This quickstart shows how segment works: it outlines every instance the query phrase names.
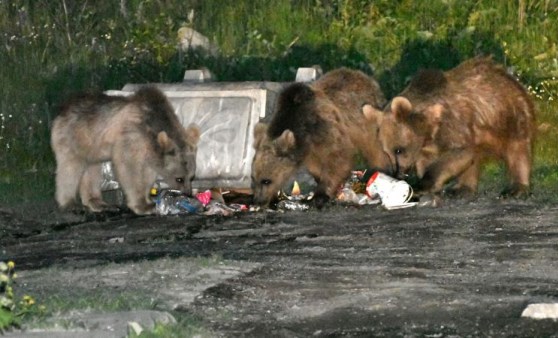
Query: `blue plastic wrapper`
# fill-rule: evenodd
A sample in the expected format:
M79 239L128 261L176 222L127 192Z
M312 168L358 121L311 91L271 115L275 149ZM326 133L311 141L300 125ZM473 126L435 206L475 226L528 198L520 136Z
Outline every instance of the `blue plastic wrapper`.
M187 196L179 190L174 190L166 189L159 192L155 197L156 209L157 214L162 215L194 214L201 212L205 209L202 204L197 198Z

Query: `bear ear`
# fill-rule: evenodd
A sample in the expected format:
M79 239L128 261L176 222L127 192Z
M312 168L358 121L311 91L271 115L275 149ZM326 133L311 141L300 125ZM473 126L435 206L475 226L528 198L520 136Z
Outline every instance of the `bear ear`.
M175 143L173 142L165 131L162 131L158 133L157 137L157 141L159 145L162 149L164 153L169 153L175 150Z
M267 124L262 122L259 122L255 125L254 130L254 143L253 145L254 149L258 148L262 142L266 134L268 129L268 125Z
M201 134L200 128L196 125L196 124L192 123L186 128L186 134L185 132L187 142L191 145L197 145L199 141Z
M412 112L413 106L407 98L401 96L397 96L392 100L391 105L391 110L397 122L402 122L406 121Z
M275 147L278 153L284 155L286 155L290 153L295 146L296 142L294 133L291 130L287 129L274 141L275 143Z
M444 108L442 104L437 103L432 107L425 112L427 123L429 125L430 135L429 135L432 140L435 136L436 136L440 126L442 120L442 116L444 111Z
M442 120L442 116L444 111L443 105L438 103L433 105L421 112L416 112L409 114L406 124L411 127L415 132L421 135L427 139L427 140L431 140L435 138L438 132Z
M310 101L315 97L315 93L312 89L311 87L306 84L302 83L298 84L300 85L299 91L295 92L295 94L293 97L293 101L296 105L300 105L305 104L309 101Z
M364 104L361 109L366 119L367 120L375 123L379 125L381 122L383 118L384 114L383 112L375 108L372 105L368 104Z
M431 108L426 112L427 118L430 124L439 124L441 121L444 110L444 108L442 104L438 103Z

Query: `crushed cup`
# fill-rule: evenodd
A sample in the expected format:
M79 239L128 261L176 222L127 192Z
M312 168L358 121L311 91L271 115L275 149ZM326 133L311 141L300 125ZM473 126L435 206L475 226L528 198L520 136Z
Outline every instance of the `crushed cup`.
M415 204L408 203L413 195L413 191L410 185L405 181L396 179L380 172L375 172L368 181L366 185L366 192L371 197L379 196L382 202L382 205L387 208L394 208L402 206L410 206Z

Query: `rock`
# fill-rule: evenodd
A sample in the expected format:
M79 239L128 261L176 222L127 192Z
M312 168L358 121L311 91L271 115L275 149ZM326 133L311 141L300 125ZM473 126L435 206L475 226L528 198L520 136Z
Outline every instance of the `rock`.
M539 303L535 304L529 304L524 310L521 315L521 317L536 319L558 319L558 303Z
M178 31L178 37L181 49L187 51L193 49L200 49L205 51L214 56L218 55L218 50L217 46L210 42L210 41L207 37L193 29L189 27L181 27Z

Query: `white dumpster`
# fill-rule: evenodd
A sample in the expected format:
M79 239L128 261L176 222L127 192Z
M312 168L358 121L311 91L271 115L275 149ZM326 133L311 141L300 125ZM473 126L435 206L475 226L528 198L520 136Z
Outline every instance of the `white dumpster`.
M201 137L198 145L196 174L192 185L194 189L204 189L217 188L241 190L251 189L251 165L254 154L253 143L253 131L255 124L262 120L268 120L274 109L276 99L285 83L273 82L210 82L211 73L206 70L188 70L185 75L185 80L181 83L151 83L166 94L182 124L186 126L193 122L201 128ZM107 162L103 166L104 181L102 187L103 192L118 192L116 198L110 197L111 202L122 203L122 194L112 171L111 163ZM108 90L107 95L130 95L144 84L127 84L120 90ZM315 80L321 73L313 72L314 76L297 76L297 81L309 82ZM298 70L306 71L306 67Z

